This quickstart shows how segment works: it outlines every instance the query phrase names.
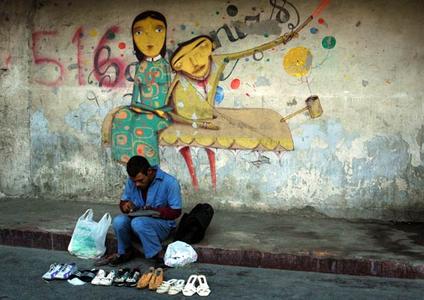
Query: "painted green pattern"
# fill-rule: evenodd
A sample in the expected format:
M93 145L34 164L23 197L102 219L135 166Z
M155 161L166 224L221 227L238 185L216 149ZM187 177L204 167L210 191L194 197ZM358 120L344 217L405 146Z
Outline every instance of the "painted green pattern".
M166 102L166 97L171 79L169 65L164 58L160 58L159 60L150 62L146 61L141 62L137 67L135 76L131 106L120 109L115 115L112 124L112 158L118 161L125 162L131 157L135 155L141 155L146 157L151 165L159 165L159 157L158 132L169 126L172 123L165 112L171 110L165 106ZM139 110L135 112L131 107Z
M133 93L131 105L134 106L149 110L153 110L165 106L166 102L166 97L171 80L170 72L170 67L168 63L164 58L152 62L144 61L139 64L136 70L133 89Z

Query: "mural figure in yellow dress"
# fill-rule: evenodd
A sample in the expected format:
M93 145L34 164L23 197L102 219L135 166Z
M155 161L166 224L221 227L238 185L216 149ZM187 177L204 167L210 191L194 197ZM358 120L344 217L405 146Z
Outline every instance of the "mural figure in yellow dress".
M274 122L279 127L284 127L280 130L280 139L268 137L269 133L257 126L252 125L256 109L221 109L215 108L215 98L217 86L224 69L230 61L253 55L258 52L262 52L287 42L297 34L293 31L292 33L280 36L274 40L251 49L233 53L217 55L213 55L213 42L211 38L204 35L196 37L180 45L174 53L170 61L172 68L176 73L168 93L169 100L168 104L173 108L171 115L174 122L178 124L186 124L186 130L181 130L179 126L177 131L199 136L192 139L192 141L205 141L205 145L200 142L200 146L209 146L230 149L257 149L261 147L265 150L275 150L278 145L284 150L292 150L293 145L290 130L279 122L281 118L278 113L268 110L266 114L268 118L272 113L279 115L265 121L269 123ZM185 160L192 178L193 187L198 190L198 184L189 147L184 145L180 150ZM213 187L216 188L215 153L210 149L205 147L209 160ZM166 142L172 142L173 137L169 130L162 134L160 138ZM268 129L272 132L273 127L268 125ZM259 126L264 123L254 122ZM197 145L193 142L187 144Z

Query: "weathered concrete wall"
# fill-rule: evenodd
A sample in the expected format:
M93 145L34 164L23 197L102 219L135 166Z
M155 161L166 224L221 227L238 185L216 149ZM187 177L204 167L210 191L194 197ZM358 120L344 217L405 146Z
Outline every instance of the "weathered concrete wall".
M282 153L247 151L217 150L217 192L212 192L208 159L203 149L191 148L201 190L195 193L183 159L174 147L161 147L161 166L181 179L186 204L207 200L216 207L275 211L300 209L309 206L329 216L395 219L400 220L424 220L424 122L423 91L424 43L422 36L424 3L420 1L333 1L316 20L301 32L300 37L286 45L239 61L231 74L231 65L224 74L230 76L220 83L224 93L220 107L261 107L273 109L284 116L302 107L306 98L312 94L319 95L325 113L320 118L312 120L303 114L289 121L295 145L295 151ZM165 14L168 24L167 48L171 51L181 42L201 34L210 34L226 24L234 37L232 42L222 29L216 37L222 46L216 49L216 53L235 52L261 44L288 30L289 23L297 24L296 8L302 22L313 10L319 1L291 1L286 7L288 14L281 10L282 1L181 1L32 1L2 1L0 36L1 75L0 134L0 195L40 195L47 197L85 199L115 202L119 196L125 173L122 167L111 160L109 150L101 147L100 128L105 114L118 105L130 104L132 84L128 79L132 71L126 74L127 66L135 61L129 27L135 15L145 10L153 9ZM313 57L307 76L300 78L292 77L283 66L284 57L291 49L305 46ZM235 26L248 35L242 38L236 33ZM240 81L240 86L233 84L235 79Z

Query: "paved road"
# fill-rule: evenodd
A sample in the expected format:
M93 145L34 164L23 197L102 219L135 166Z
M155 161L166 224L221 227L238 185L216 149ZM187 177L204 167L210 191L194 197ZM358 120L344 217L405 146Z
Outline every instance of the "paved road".
M236 267L202 264L192 264L183 268L169 269L165 272L166 279L175 278L187 279L189 275L194 273L205 274L212 291L208 299L250 299L355 299L424 299L424 280L407 280L367 277L357 277L351 276L252 268ZM101 287L88 284L81 286L73 286L65 281L46 282L41 279L42 274L47 271L51 263L56 262L62 263L74 261L82 269L91 267L92 261L75 258L66 252L4 246L0 246L0 300L13 299L80 299L120 299L183 299L188 298L181 294L174 296L160 295L150 291L124 287ZM126 264L130 267L140 267L146 271L150 264L143 259L138 259ZM203 299L203 297L193 296L192 299Z

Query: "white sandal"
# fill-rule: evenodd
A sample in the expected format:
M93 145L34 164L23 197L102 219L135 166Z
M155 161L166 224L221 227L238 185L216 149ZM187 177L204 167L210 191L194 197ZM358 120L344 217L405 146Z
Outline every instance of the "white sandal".
M179 293L183 290L185 282L185 280L181 279L177 281L170 287L170 288L168 292L169 295L175 295Z
M111 286L116 275L115 271L113 270L109 272L109 273L106 277L100 278L99 283L99 285L106 286Z
M177 279L171 279L167 281L163 281L162 283L156 290L157 293L162 294L167 293L173 285L173 284L177 282Z
M97 274L93 279L91 282L91 284L96 285L100 285L101 283L105 278L106 273L105 272L103 269L100 269Z
M183 289L182 292L184 296L190 296L194 295L197 291L195 284L196 284L198 276L196 275L191 275L188 279L186 284Z
M199 285L197 288L197 294L200 296L208 296L211 292L211 291L206 280L206 279L205 275L198 275L198 279Z

